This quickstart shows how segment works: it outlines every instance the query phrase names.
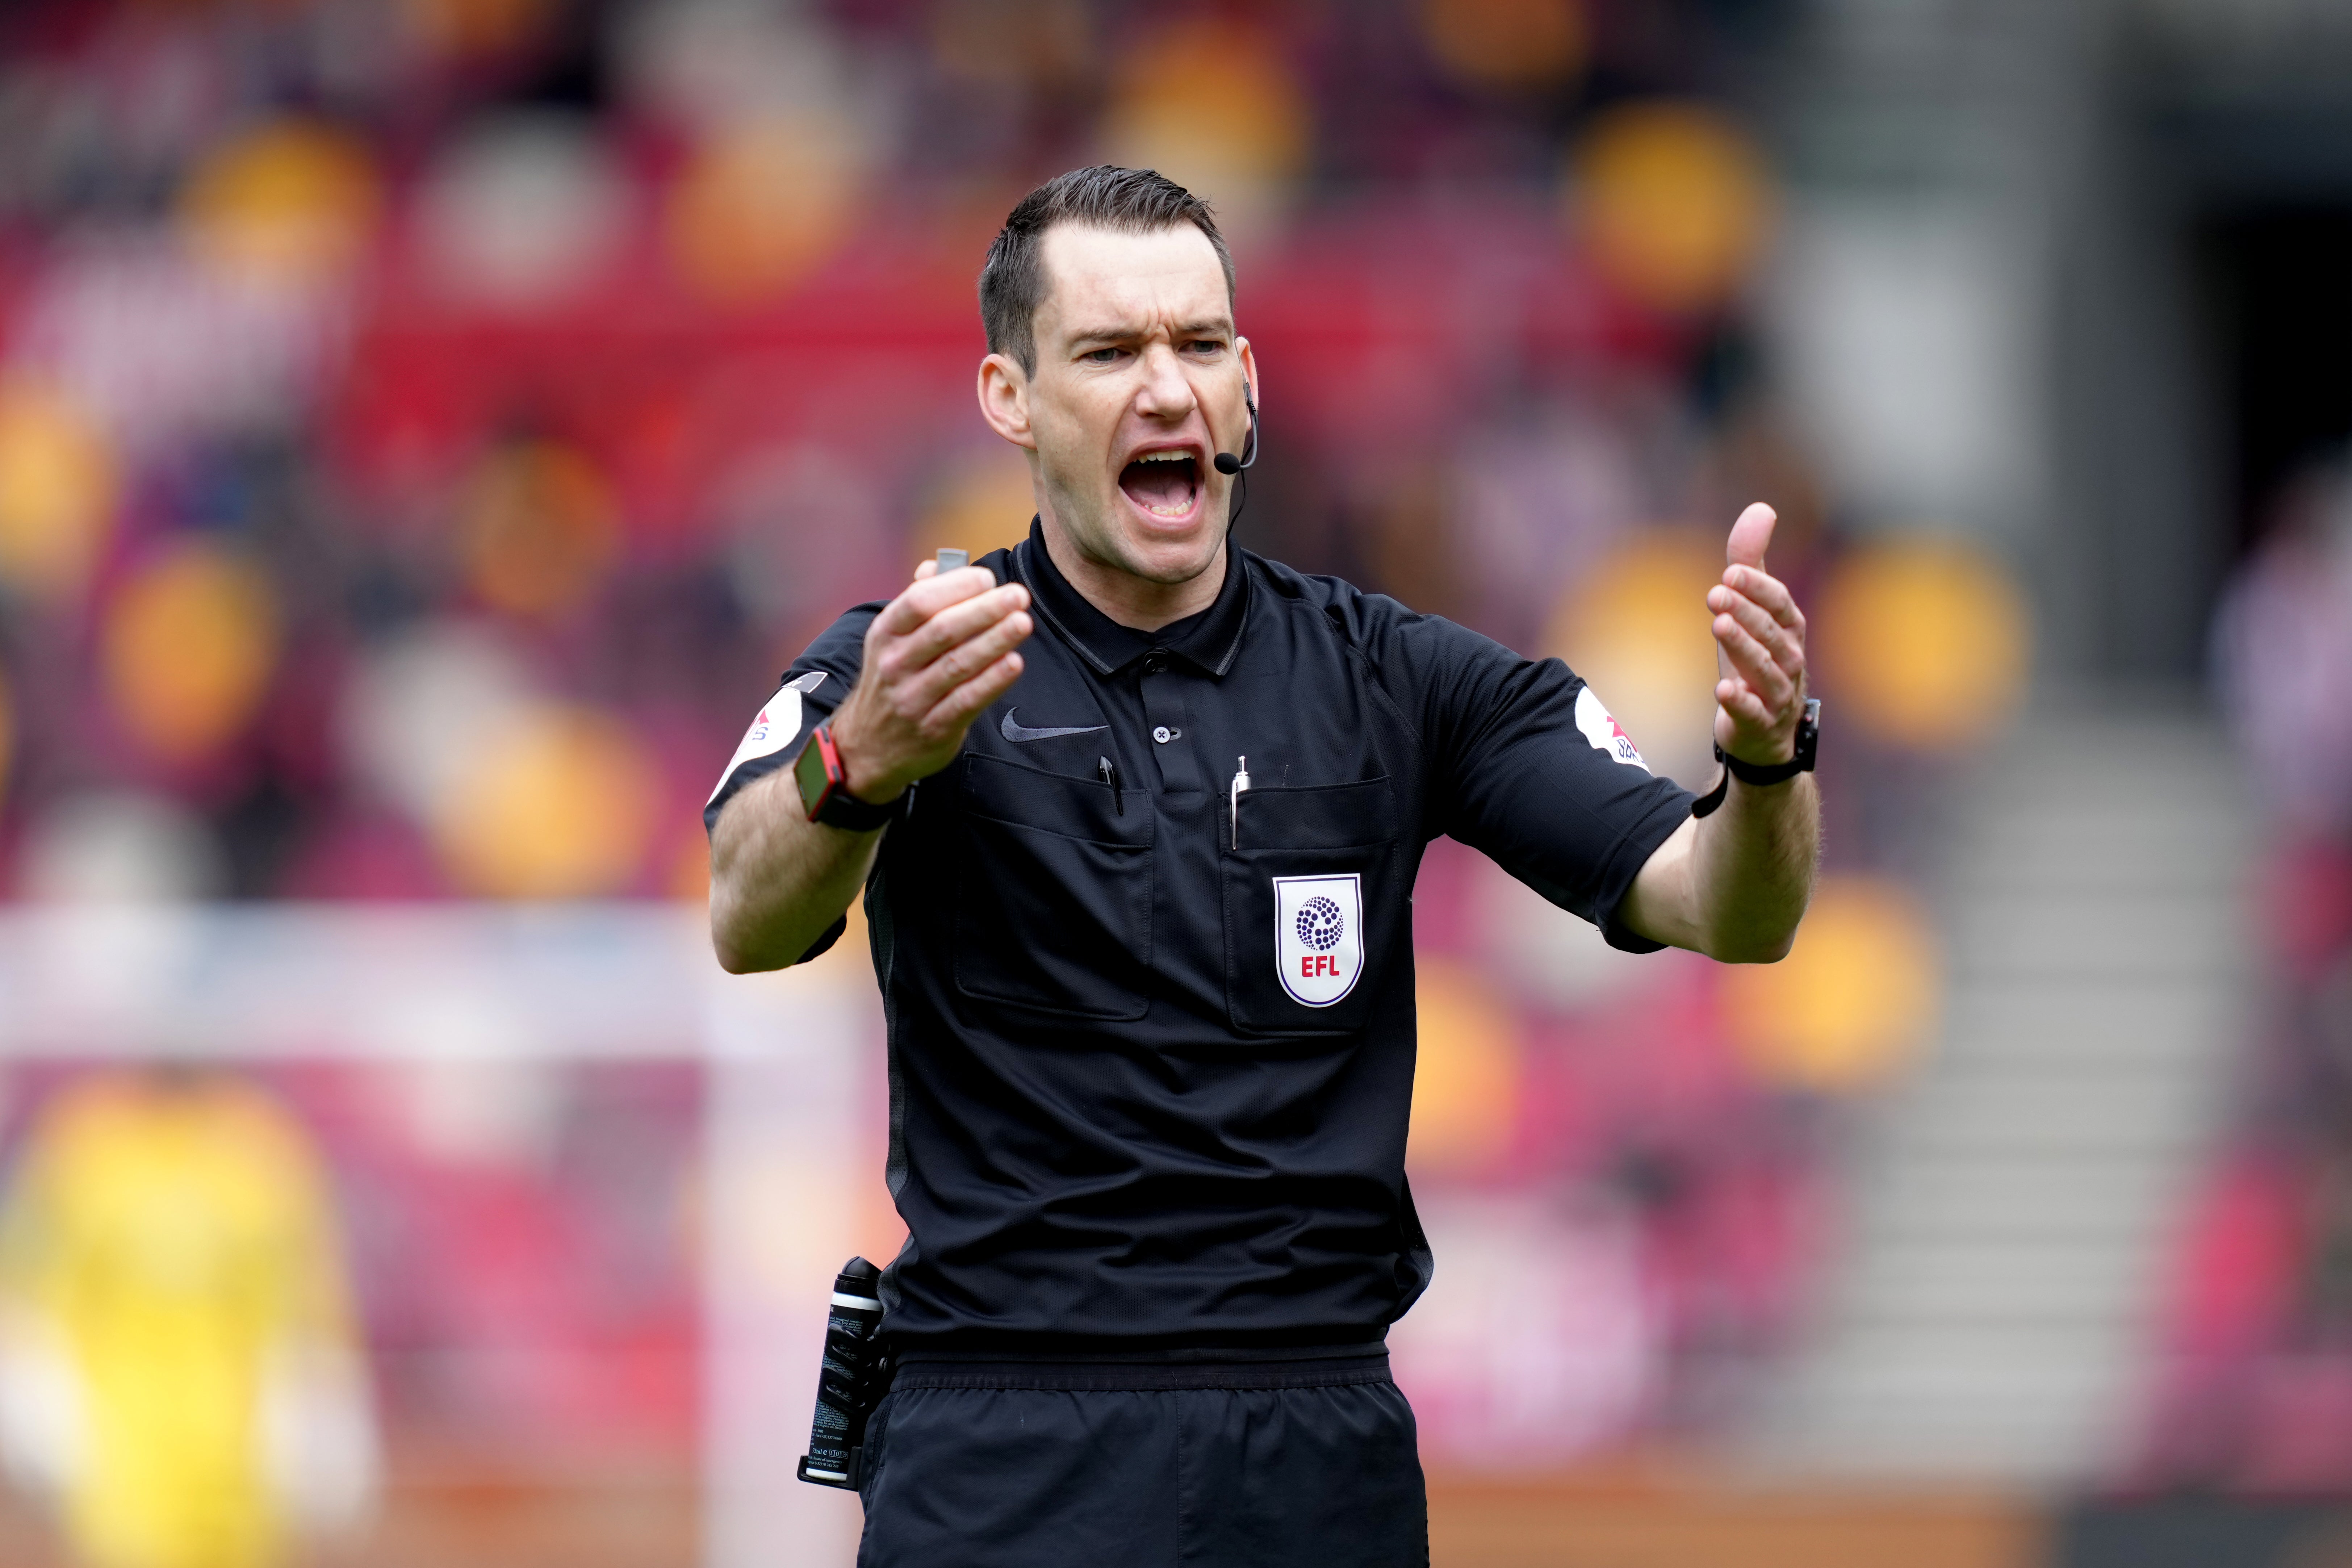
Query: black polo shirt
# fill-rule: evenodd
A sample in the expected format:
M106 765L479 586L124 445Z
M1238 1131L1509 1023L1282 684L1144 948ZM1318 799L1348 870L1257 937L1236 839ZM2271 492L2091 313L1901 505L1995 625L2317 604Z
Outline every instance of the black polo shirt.
M1688 814L1691 795L1649 772L1598 701L1559 660L1530 661L1457 625L1236 550L1211 607L1152 634L1112 623L1061 577L1034 527L1025 542L979 563L1032 589L1036 625L1013 689L975 721L955 763L920 784L879 850L865 899L887 1023L890 1103L887 1182L910 1236L885 1277L886 1331L909 1345L1150 1349L1348 1342L1377 1338L1418 1297L1432 1268L1402 1169L1416 1047L1411 892L1425 844L1444 833L1480 848L1553 902L1605 927L1642 864ZM706 822L748 781L782 766L854 684L876 603L847 612L797 660L721 779ZM1619 946L1655 946L1612 929Z

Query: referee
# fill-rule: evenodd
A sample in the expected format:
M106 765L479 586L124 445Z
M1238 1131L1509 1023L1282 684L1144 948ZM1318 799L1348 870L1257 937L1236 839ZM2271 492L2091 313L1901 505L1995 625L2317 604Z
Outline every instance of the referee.
M884 1330L898 1370L866 1435L864 1568L1425 1563L1427 1518L1412 1411L1389 1377L1383 1337L1433 1271L1402 1166L1416 1045L1410 893L1425 845L1451 834L1634 952L1677 944L1735 963L1785 954L1811 890L1818 837L1801 613L1762 564L1774 515L1751 506L1730 531L1727 571L1706 596L1724 664L1714 728L1727 775L1703 800L1651 773L1595 695L1559 661L1532 662L1455 625L1227 546L1234 470L1255 455L1258 364L1234 321L1234 263L1205 204L1155 173L1101 166L1062 174L1014 207L982 268L982 416L1028 457L1038 513L1025 542L845 613L788 670L710 799L713 942L730 972L777 969L825 952L862 889L887 1021L890 1114L887 1179L909 1237L883 1277Z

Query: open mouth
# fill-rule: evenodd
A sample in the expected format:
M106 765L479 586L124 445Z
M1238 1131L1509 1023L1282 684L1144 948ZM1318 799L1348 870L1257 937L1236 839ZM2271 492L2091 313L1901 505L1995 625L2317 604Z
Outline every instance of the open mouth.
M1126 465L1118 477L1119 489L1139 507L1154 516L1173 520L1190 515L1200 490L1199 460L1194 453L1179 449L1146 452Z

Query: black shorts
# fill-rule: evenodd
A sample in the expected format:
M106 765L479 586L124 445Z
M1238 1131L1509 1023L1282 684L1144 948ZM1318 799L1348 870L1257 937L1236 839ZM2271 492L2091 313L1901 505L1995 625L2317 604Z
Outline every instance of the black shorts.
M1388 1375L1385 1352L1336 1360L1161 1367L905 1363L868 1426L861 1494L866 1510L858 1568L1427 1568L1426 1499L1411 1407Z

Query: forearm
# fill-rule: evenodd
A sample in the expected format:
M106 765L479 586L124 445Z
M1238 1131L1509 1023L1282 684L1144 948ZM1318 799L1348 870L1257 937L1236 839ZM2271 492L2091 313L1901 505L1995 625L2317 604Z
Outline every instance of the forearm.
M1819 854L1819 795L1811 773L1760 789L1734 781L1720 809L1696 823L1691 866L1694 910L1699 950L1725 963L1772 963L1787 954L1811 897Z
M712 837L710 908L712 939L719 963L731 973L783 969L799 960L856 896L871 865L883 832L853 833L808 821L790 769L772 773L746 788L724 807Z
M1810 897L1818 854L1819 795L1811 775L1803 774L1785 784L1758 788L1733 781L1722 806L1706 817L1688 818L1646 862L1616 913L1622 924L1642 936L1731 963L1772 962L1787 954Z
M1032 630L1025 586L998 586L990 572L973 567L939 574L925 562L913 584L868 624L858 679L828 723L849 797L877 807L899 799L911 783L938 772L955 759L971 718L1011 688L1022 667L1016 647ZM723 969L738 973L782 968L798 962L860 891L885 829L854 832L809 821L792 767L760 778L725 805L712 836L710 911L714 948Z

